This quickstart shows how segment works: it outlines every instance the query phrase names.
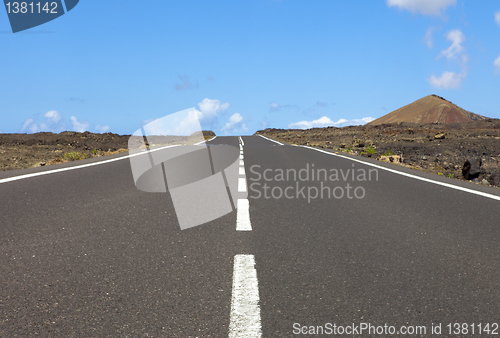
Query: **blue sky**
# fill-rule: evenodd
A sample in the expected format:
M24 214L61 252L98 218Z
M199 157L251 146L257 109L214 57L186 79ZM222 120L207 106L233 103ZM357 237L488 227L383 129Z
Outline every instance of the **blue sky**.
M500 1L419 0L339 1L321 0L181 1L81 0L73 10L57 19L26 31L12 34L5 10L0 10L0 43L2 50L0 58L0 131L4 133L71 130L131 134L146 122L192 107L197 108L203 129L212 129L219 135L247 135L268 127L277 128L362 124L430 94L437 94L472 112L500 119Z

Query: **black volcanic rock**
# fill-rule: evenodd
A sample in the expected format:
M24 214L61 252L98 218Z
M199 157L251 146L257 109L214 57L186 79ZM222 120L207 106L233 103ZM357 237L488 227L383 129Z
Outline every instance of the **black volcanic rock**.
M475 157L465 161L465 162L462 169L462 173L463 177L467 180L472 180L477 179L479 178L480 170L482 162L480 158L476 157Z

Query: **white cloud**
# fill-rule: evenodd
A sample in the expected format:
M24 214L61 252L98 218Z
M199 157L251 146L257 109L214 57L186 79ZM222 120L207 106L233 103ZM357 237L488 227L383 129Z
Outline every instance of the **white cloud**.
M63 121L60 113L55 110L51 110L44 114L45 119L45 123L40 124L40 130L44 131L48 131L55 132L55 133L63 131L65 129L65 125L64 121Z
M28 126L34 122L34 119L30 118L31 119L26 120L23 125L21 130L23 131L28 128Z
M439 56L438 54L438 59L444 56L448 59L450 59L454 58L459 54L463 52L464 50L463 46L461 45L465 40L465 35L459 29L455 29L450 31L446 33L446 39L451 42L451 44L446 50L442 50L440 54Z
M221 130L227 130L234 127L236 124L240 123L243 119L242 115L238 113L234 113L229 119L229 120Z
M419 12L424 15L440 15L442 10L444 10L448 7L456 4L456 0L386 0L388 7L397 7L403 10L407 10L413 13Z
M288 128L302 129L319 128L332 126L337 127L341 127L351 125L362 125L370 122L376 119L369 117L365 117L361 119L356 119L348 120L342 118L335 122L326 116L324 116L316 120L310 121L301 121L294 123L288 124Z
M155 120L150 119L144 121L145 125L143 127L144 131L147 136L152 135L180 135L187 136L202 130L200 124L198 116L200 112L193 107L193 108L186 109L172 114L167 115Z
M346 122L348 123L344 124L343 125L343 126L352 125L363 125L370 122L375 120L375 118L371 117L363 117L365 118L357 119L353 119Z
M97 131L95 132L101 133L105 133L109 131L110 130L110 126L108 125L103 126L99 125L97 125L95 129Z
M34 119L30 118L31 119L26 120L23 124L22 129L21 127L21 132L30 131L34 124ZM36 129L39 127L35 126L35 130Z
M85 122L79 122L75 116L72 116L70 119L71 122L73 127L74 131L81 132L87 131L89 126L89 123Z
M176 135L190 135L194 133L202 130L199 119L199 113L196 109L192 108L193 109L183 111L182 114L185 115L181 121L175 126L174 133Z
M496 12L495 13L495 19L496 23L500 26L500 10Z
M24 121L23 125L21 128L21 132L36 133L38 133L44 131L49 131L49 127L44 123L36 123L34 119L26 119L28 120Z
M205 98L198 104L200 111L198 111L198 116L200 120L209 120L217 117L218 113L225 112L230 106L229 102L223 103L216 99L212 100L212 99Z
M326 116L324 116L316 120L310 121L301 121L289 124L287 128L306 129L317 127L321 127L334 126L337 124L342 123L348 120L343 119L338 120L340 121L335 122Z
M429 27L426 32L426 33L424 37L424 41L426 45L430 48L434 47L433 46L433 33L435 29L434 27Z
M497 58L496 58L494 62L495 70L498 73L500 73L500 56Z
M60 113L55 110L50 110L44 115L47 120L51 123L58 123L61 119L61 117Z
M276 112L280 110L281 105L275 102L271 102L270 105L270 109L272 112Z
M428 81L431 85L436 88L451 89L458 88L462 83L465 78L466 74L464 73L458 73L445 71L438 77L432 74Z
M221 129L221 131L225 131L227 133L233 132L233 133L237 131L238 129L245 130L247 129L246 124L242 124L243 118L242 114L236 113L231 116L226 124Z
M286 109L297 109L298 107L297 105L291 104L287 104L283 105L276 102L270 102L270 112L275 112L282 111Z
M463 53L465 49L462 44L465 40L464 34L457 28L446 33L446 39L452 43L447 49L441 51L437 58L438 59L444 56L449 60L453 59L457 60L460 64L461 69L460 73L448 71L444 71L440 76L435 76L433 73L427 80L434 88L451 89L459 88L467 76L467 63L469 60L469 56Z
M24 122L21 128L21 132L37 133L38 132L58 132L62 131L64 127L64 123L61 121L61 117L59 113L55 110L51 110L44 114L45 122L37 123L34 118L30 118Z
M21 132L25 132L34 133L49 131L47 125L43 123L39 124L35 123L34 120L35 119L27 119L29 120L25 121L21 130Z

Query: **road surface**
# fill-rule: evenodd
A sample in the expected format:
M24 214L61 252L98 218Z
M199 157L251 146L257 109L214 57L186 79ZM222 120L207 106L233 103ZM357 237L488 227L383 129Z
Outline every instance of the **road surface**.
M393 336L404 336L400 327L417 331L413 336L431 336L431 331L441 324L441 336L449 336L447 324L468 325L468 334L488 324L491 331L500 323L500 225L499 190L437 176L367 159L277 143L258 136L216 137L211 144L242 145L243 177L248 191L248 202L238 202L240 209L208 223L180 231L170 194L141 192L134 185L129 160L120 155L40 168L0 173L0 337L43 336L50 337L273 337L312 336L320 330L353 330L351 337L385 336L356 331L361 325L398 330ZM51 174L8 180L14 177L39 172ZM107 163L83 167L79 166L102 161ZM76 168L52 173L56 168Z

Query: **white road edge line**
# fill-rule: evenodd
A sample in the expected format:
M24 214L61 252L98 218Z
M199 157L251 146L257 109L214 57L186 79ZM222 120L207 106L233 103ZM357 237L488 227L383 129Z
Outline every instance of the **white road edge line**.
M239 175L245 175L245 168L243 167L239 167Z
M229 338L258 338L262 337L261 315L260 316L258 281L255 266L255 260L254 255L244 255L240 254L234 256L233 279L231 307L229 330Z
M194 144L195 145L200 145L200 144L208 142L213 140L218 136L215 136L207 140L204 140Z
M244 147L244 142L241 136L238 137L242 147L243 145Z
M380 169L404 176L427 182L462 191L481 196L500 201L500 196L498 196L478 191L454 185L447 183L436 181L407 173L392 169L381 166L367 162L341 155L314 148L307 146L296 146L306 148L313 150L324 153L330 155L339 157L360 163Z
M0 184L15 181L32 177L35 177L55 173L84 168L104 164L109 163L126 159L137 156L149 154L145 150L144 152L132 154L117 158L95 162L92 163L75 166L70 167L51 170L28 174L2 179L0 180ZM158 148L148 151L151 152L162 150L167 148L179 146L180 145L172 145Z
M244 166L244 160L239 160L239 166Z
M237 218L236 231L252 231L249 212L249 200L247 199L238 199L237 204Z
M269 138L259 134L258 136L259 136L265 139L276 143L283 146L284 144L275 140Z
M242 177L244 178L238 178L238 192L246 192L247 190L246 178Z
M55 173L84 168L99 165L109 163L133 157L148 154L145 150L144 152L134 154L108 160L105 160L87 164L70 167L51 170L23 175L11 177L10 178L0 179L0 184L14 181L18 180L50 174ZM151 150L148 152L153 152L165 149L167 148L179 146L180 145L171 145L168 146L157 148ZM214 136L213 138L196 143L193 145L199 145L203 143L211 141L218 136Z

